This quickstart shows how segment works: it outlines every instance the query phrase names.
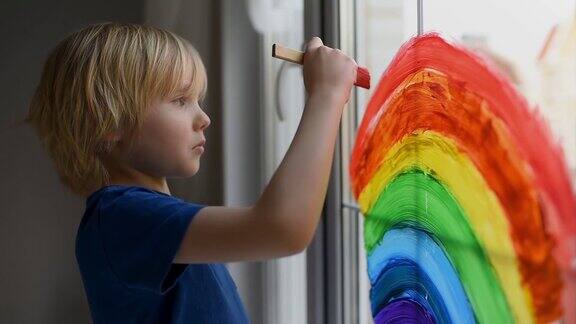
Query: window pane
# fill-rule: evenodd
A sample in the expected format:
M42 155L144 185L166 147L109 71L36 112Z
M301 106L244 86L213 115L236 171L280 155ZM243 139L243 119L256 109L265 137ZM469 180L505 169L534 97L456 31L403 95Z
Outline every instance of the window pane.
M446 0L442 1L424 1L424 32L437 31L445 38L465 45L492 61L511 80L514 85L539 112L550 125L552 133L563 148L571 174L572 186L576 183L576 27L575 2L571 0L548 1L540 0L489 0L483 1L461 0ZM356 5L355 29L356 41L356 61L370 70L372 77L372 89L356 91L357 99L357 125L361 122L368 100L377 88L378 81L401 45L417 33L417 1L393 0L357 0ZM359 235L360 277L360 323L371 323L369 288L361 222ZM344 156L343 166L349 164L349 156Z

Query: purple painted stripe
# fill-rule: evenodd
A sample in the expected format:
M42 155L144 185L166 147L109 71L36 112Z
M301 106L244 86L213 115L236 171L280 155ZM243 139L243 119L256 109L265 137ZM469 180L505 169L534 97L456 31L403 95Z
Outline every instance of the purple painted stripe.
M377 324L400 323L404 324L406 323L429 324L434 324L433 316L423 307L418 303L411 299L404 298L400 298L392 301L381 310L374 318L374 323Z

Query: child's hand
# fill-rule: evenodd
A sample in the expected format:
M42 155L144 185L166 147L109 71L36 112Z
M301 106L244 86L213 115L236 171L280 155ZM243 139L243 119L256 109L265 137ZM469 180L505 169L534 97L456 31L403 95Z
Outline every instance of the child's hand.
M320 38L314 36L307 44L303 65L304 83L309 96L317 95L334 97L343 104L349 100L351 89L356 79L357 65L355 61L351 58L342 53L339 49L334 49L324 46Z

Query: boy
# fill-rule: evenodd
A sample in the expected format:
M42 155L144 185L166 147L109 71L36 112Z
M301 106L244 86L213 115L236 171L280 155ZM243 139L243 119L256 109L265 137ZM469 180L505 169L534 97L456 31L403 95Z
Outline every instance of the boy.
M103 23L87 27L68 36L50 54L45 64L40 82L31 103L28 117L53 160L62 182L75 192L86 197L86 208L77 232L76 255L94 323L247 323L248 319L233 281L222 262L260 260L286 256L303 251L313 238L325 196L341 114L356 78L356 63L340 51L323 46L321 40L315 36L307 45L303 70L304 81L308 96L299 128L285 157L262 195L254 205L246 208L232 208L194 204L171 196L166 177L192 177L198 170L205 140L203 132L211 122L199 105L206 91L206 74L198 53L188 42L173 33L153 27L133 24Z

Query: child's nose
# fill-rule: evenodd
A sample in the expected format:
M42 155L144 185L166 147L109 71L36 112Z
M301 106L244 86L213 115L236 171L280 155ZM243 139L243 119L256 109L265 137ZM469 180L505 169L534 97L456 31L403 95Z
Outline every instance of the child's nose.
M201 112L196 120L195 125L196 123L196 128L198 128L198 130L203 130L207 128L210 125L211 121L208 115L202 111Z

